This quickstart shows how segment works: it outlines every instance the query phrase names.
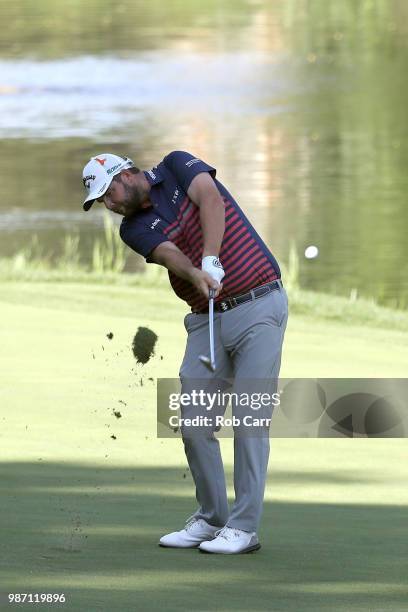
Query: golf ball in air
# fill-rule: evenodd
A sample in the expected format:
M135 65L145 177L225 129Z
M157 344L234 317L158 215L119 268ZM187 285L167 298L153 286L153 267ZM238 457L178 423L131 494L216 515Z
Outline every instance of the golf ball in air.
M312 259L317 257L319 252L318 248L312 244L305 249L305 257L308 259Z

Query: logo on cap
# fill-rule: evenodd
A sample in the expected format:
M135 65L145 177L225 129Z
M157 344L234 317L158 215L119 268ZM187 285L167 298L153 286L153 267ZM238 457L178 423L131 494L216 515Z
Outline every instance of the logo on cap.
M102 159L96 158L95 156L95 160L102 166L104 166L105 162L106 162L106 158Z
M84 177L83 178L83 182L84 186L88 189L90 188L90 185L91 181L95 180L96 176L94 175L88 175Z
M112 174L112 173L123 165L123 163L119 163L110 168L108 168L107 173L108 175Z

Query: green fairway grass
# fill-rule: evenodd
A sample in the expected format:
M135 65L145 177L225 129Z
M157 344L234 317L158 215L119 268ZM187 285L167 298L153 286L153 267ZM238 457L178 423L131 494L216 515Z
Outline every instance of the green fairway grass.
M161 534L181 528L197 506L181 440L156 438L156 378L177 376L185 345L184 304L163 287L69 282L4 282L0 284L1 340L1 409L0 522L1 531L0 598L7 592L66 593L65 610L95 611L170 610L271 610L398 611L407 610L408 542L408 457L406 440L366 439L271 439L271 452L263 518L259 533L262 549L253 555L202 555L196 550L164 550L156 545ZM408 371L408 333L404 316L396 315L388 329L386 312L342 320L339 312L350 312L350 303L339 309L333 303L297 297L297 307L289 320L282 364L281 377L405 377ZM139 325L151 328L159 337L154 357L144 366L135 363L130 347ZM232 502L232 439L220 439Z

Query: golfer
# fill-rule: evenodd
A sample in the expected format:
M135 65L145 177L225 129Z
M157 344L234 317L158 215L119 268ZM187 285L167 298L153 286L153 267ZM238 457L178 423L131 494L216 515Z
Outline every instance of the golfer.
M282 284L279 265L232 196L216 177L216 169L188 152L172 151L156 166L147 171L140 171L129 158L107 153L91 158L84 168L83 182L87 192L83 207L87 212L95 201L103 203L106 208L123 216L120 231L121 239L148 262L166 266L173 291L192 309L183 319L188 338L184 357L179 373L182 384L187 385L189 380L214 378L233 381L236 389L244 379L277 380L280 368L282 348L288 313L287 296ZM229 554L252 552L261 548L257 533L261 517L269 453L269 431L260 436L238 435L234 427L234 478L235 500L231 510L228 505L225 478L219 443L212 430L210 435L188 436L182 433L185 452L195 484L198 509L186 522L184 529L163 536L158 543L163 547L198 548L201 552ZM214 331L216 371L212 373L198 357L209 352L208 321L209 288L215 290L214 313Z

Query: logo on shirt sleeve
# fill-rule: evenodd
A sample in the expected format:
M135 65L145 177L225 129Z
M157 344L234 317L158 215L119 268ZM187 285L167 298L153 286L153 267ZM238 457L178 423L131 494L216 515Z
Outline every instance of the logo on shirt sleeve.
M191 167L193 164L198 163L201 161L201 160L197 158L194 158L190 160L184 164L188 167Z

